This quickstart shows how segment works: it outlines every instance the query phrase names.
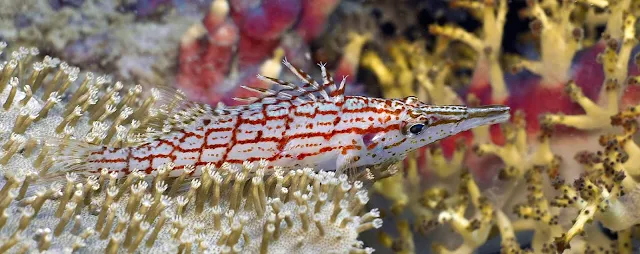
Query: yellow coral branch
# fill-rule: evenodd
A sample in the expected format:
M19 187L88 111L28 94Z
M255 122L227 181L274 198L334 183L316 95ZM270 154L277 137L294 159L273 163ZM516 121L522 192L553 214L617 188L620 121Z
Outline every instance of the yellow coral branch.
M519 59L515 66L514 66L517 70L522 69L526 69L533 73L537 75L543 75L543 64L541 61L537 61L525 59Z
M569 116L557 114L549 114L544 116L543 121L546 124L559 124L585 130L589 130L606 129L610 128L610 123L609 118L617 112L618 98L617 93L619 85L614 80L608 80L608 82L603 86L605 91L607 91L607 98L609 98L605 107L601 107L585 96L580 88L571 80L567 85L566 90L572 100L579 104L585 111L586 115L571 115Z
M409 197L404 190L403 179L404 181L402 174L396 174L382 180L376 182L373 186L377 193L379 193L387 199L392 201L393 203L392 207L394 211L402 211L409 201Z
M619 1L615 1L609 6L608 11L609 9L608 19L606 23L605 33L613 38L622 38L624 33L624 19L625 13L632 9L631 2L633 1L629 0L621 0ZM601 23L605 25L605 22Z
M570 21L570 17L576 5L570 1L563 1L561 6L557 6L556 1L549 1L555 3L549 5L550 15L547 15L543 6L536 1L529 1L529 10L536 19L533 24L534 33L539 34L540 39L541 57L542 65L533 68L534 72L538 69L537 73L543 77L542 85L547 86L554 86L564 83L568 78L571 62L575 53L581 46L581 41L583 37L583 33L582 29L574 26Z
M453 89L445 84L445 80L451 74L451 66L446 65L441 68L432 67L432 70L427 70L426 66L417 65L415 69L414 73L419 85L425 88L428 94L430 100L433 104L438 105L461 104L461 100Z
M579 0L576 2L581 2L592 6L596 6L600 8L604 8L609 6L609 1L607 0Z
M343 51L344 53L342 61L352 64L352 66L356 66L360 59L362 49L365 43L371 39L372 35L368 33L361 34L353 32L350 32L348 36L349 40Z
M477 2L473 3L465 2L460 3L461 6L475 10L482 10L483 34L483 38L479 38L460 28L449 26L430 26L430 32L432 33L452 38L463 42L471 47L481 56L478 60L479 64L488 64L490 82L492 89L492 100L498 103L502 103L508 96L508 92L504 80L502 69L498 61L507 10L507 4L506 0L499 0L497 12L496 9L496 3L492 0L487 0L482 3Z
M497 210L495 216L497 225L502 239L501 244L501 253L520 253L521 249L520 250L520 245L517 241L515 236L515 232L510 220L501 210Z
M390 98L399 98L399 96L395 97L392 95L395 95L393 91L394 76L390 69L386 67L386 66L380 57L373 51L366 51L363 55L361 61L362 66L369 69L376 74L379 82L384 91L390 91L385 94L385 97Z
M481 156L485 154L493 154L499 157L504 163L506 168L501 174L506 177L519 177L529 165L526 158L527 146L527 140L526 142L527 135L524 126L523 114L519 113L516 113L513 126L508 124L502 125L504 135L507 141L504 146L498 146L491 143L487 143L474 146L473 150L477 154Z
M427 161L429 164L429 168L433 170L439 178L446 178L458 172L462 169L465 156L466 152L465 148L463 144L458 144L452 156L451 160L447 160L444 155L440 146L436 145L432 146L426 154L427 156Z
M632 250L632 231L631 229L627 229L625 230L619 231L617 235L618 237L617 241L617 245L618 253L623 254L629 254L633 253Z
M594 202L589 204L585 208L580 211L580 214L573 225L568 231L567 233L562 235L561 237L557 237L555 240L556 247L558 251L562 253L566 249L570 248L570 243L573 238L578 234L582 233L585 226L588 222L592 221L595 214L598 204Z
M629 14L625 14L623 18L623 30L622 45L621 45L617 55L617 60L615 64L615 70L611 76L606 77L618 80L621 82L627 77L628 71L628 62L631 57L631 53L633 49L637 44L636 33L636 23L637 17ZM621 91L624 91L625 87L622 87Z
M429 32L435 35L438 35L454 39L462 42L473 48L476 52L481 53L483 49L483 42L481 39L474 35L459 27L448 25L443 26L437 25L430 25L429 28Z

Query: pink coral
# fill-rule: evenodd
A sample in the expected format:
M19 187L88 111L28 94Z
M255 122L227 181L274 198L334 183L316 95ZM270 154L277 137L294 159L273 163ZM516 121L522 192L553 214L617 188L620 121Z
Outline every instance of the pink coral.
M230 98L248 94L238 85L248 85L258 87L266 87L269 85L255 78L256 74L278 77L282 68L277 63L285 56L298 65L308 54L308 43L319 35L323 30L328 16L340 2L335 0L324 1L298 0L266 1L254 0L213 0L209 12L200 24L196 24L184 35L181 45L179 61L178 87L184 90L192 99L211 104L222 102L233 105L237 103ZM338 77L355 73L358 61L350 58L340 64Z
M303 14L300 19L299 23L295 29L303 37L306 42L309 42L320 35L325 28L326 19L336 8L340 1L338 0L302 0L303 4Z

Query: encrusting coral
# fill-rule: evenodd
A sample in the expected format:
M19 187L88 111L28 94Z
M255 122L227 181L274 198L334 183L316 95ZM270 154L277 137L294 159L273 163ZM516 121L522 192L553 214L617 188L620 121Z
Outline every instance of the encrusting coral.
M285 172L281 170L265 171L266 163L245 164L240 168L224 165L220 168L204 167L201 177L194 179L189 175L195 168L186 168L178 178L168 177L173 165L166 164L152 177L145 178L143 174L135 171L125 177L103 170L99 175L86 177L80 173L58 174L56 159L57 151L68 145L64 140L80 139L95 144L122 145L139 142L140 134L154 131L144 127L180 112L172 108L182 96L170 97L161 89L154 89L147 95L139 85L126 89L122 83L111 84L108 78L86 73L48 56L39 61L37 49L21 48L4 56L8 59L0 66L0 97L3 107L0 111L0 139L2 146L0 162L0 252L21 253L36 251L93 253L147 252L266 253L317 252L328 253L332 252L369 253L373 251L357 239L360 232L381 226L378 210L364 210L369 198L362 182L349 180L346 176L307 168ZM46 144L48 136L61 139L57 148Z
M18 42L22 45L38 47L73 64L85 66L95 72L103 71L117 76L119 80L130 82L134 81L146 84L169 84L176 65L174 60L178 55L179 36L172 35L184 33L188 26L200 19L202 14L183 13L177 10L169 11L161 15L157 15L157 19L145 19L137 16L143 12L139 7L130 7L128 1L100 1L94 0L72 1L27 0L23 1L4 1L0 13L0 35L3 40ZM187 7L195 7L196 2L183 5Z

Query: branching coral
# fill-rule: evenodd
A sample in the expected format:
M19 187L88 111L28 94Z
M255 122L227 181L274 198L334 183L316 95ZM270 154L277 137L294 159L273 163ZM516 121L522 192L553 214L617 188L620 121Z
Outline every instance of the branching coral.
M444 209L437 215L437 223L441 224L448 223L456 233L462 237L463 243L454 250L447 250L444 246L437 244L433 246L434 250L438 253L468 253L472 251L485 243L493 226L493 219L494 209L489 200L482 196L477 186L469 174L463 174L461 180L458 194L453 198L458 199L454 204L449 205L444 202ZM476 213L471 220L465 218L465 214L469 205L469 201Z
M606 150L596 153L583 152L577 155L576 159L583 165L586 172L575 180L573 185L566 184L555 175L553 165L537 166L528 170L525 177L529 192L526 202L513 207L514 213L518 215L519 220L512 221L513 227L519 230L534 230L534 235L531 248L537 252L550 253L557 251L561 252L572 247L570 243L577 235L583 235L582 239L572 242L577 248L571 249L572 253L578 253L591 250L611 248L621 253L630 253L631 249L629 232L631 226L637 224L637 217L633 212L637 207L637 191L638 185L623 165L629 158L617 141L619 136L613 135L609 138L603 137L601 141ZM618 232L620 237L616 244L607 239L593 222L596 220L609 229ZM574 209L578 215L576 219L570 224L560 222L573 214ZM636 121L627 121L627 132L636 132ZM547 198L553 195L549 193L548 184L552 185L557 196L553 198ZM543 171L547 171L546 178Z
M502 239L501 248L503 253L633 253L634 228L638 223L638 162L637 128L640 109L635 89L638 79L632 58L636 40L637 5L631 1L528 1L527 9L522 13L534 18L531 28L539 40L540 60L520 59L515 69L529 68L539 79L526 74L489 76L490 86L518 81L505 88L504 102L516 110L511 123L503 125L499 134L488 129L475 129L472 137L473 153L455 152L439 153L448 147L430 149L427 163L414 168L415 159L411 158L400 171L408 172L405 177L397 175L385 182L381 192L402 190L401 194L383 195L393 201L393 215L407 213L397 212L401 205L410 215L408 221L411 226L398 225L399 238L384 236L389 248L407 253L416 252L419 248L398 248L409 245L401 237L415 239L416 246L423 241L446 237L453 240L436 239L435 252L459 251L466 253L479 250L492 236L481 227L466 227L470 225L496 226ZM490 41L501 41L495 30L477 35L451 26L432 26L431 32L470 44L477 50ZM599 20L589 20L606 26L605 32L594 44L580 53L585 28L589 29L587 22L579 22L586 10L588 16L598 14ZM457 6L470 9L476 17L490 20L493 28L499 9L493 1L456 2ZM487 207L476 204L467 192L451 192L451 185L469 186L467 179L450 178L448 173L455 174L467 167ZM495 102L495 97L472 81L466 91L468 105ZM521 232L534 232L530 244L516 241ZM391 77L399 83L398 73L379 68L378 76ZM410 172L429 172L420 180L413 179ZM617 235L617 239L612 239L603 233L602 226ZM500 51L475 51L480 54L493 53L500 59ZM577 133L558 126L566 126L585 131ZM449 227L460 237L444 234ZM379 63L371 66L385 66L384 58L378 58ZM487 75L488 70L479 68L475 71ZM493 212L481 213L490 206ZM471 223L475 219L484 223ZM493 11L482 12L487 7Z
M464 1L454 1L452 5L467 8L482 14L481 16L483 25L482 32L482 38L472 34L461 28L449 25L444 26L434 25L430 26L429 31L434 34L461 41L473 49L478 55L478 63L475 70L471 88L482 101L484 104L503 103L506 101L508 94L506 85L503 78L503 72L499 62L502 38L507 11L507 1L501 0L498 1L488 0L482 3L478 2ZM490 97L486 100L486 94L490 84Z
M526 202L518 204L513 207L513 212L520 218L511 224L517 226L519 230L534 230L534 235L532 241L531 248L537 251L547 252L550 248L548 245L552 236L562 233L562 228L559 224L559 218L554 209L552 209L550 202L545 198L544 193L545 183L547 179L543 171L548 170L547 175L553 174L552 168L547 166L535 166L527 171L525 177L528 193Z
M580 211L573 225L567 232L555 240L556 247L560 250L570 247L570 242L576 235L585 230L586 224L596 220L600 221L605 227L615 231L620 231L622 235L627 235L631 226L638 224L638 217L635 213L638 207L638 195L637 191L640 186L634 178L637 174L638 166L636 155L638 151L635 142L631 139L638 130L638 123L635 119L618 116L613 120L614 125L620 125L624 127L624 132L620 135L612 134L601 136L600 142L604 149L596 154L587 152L580 153L577 157L580 163L584 165L586 173L575 180L573 186L567 185L560 182L554 185L565 194L554 199L554 204L561 207L572 205ZM618 247L621 252L630 253L631 247L629 243L630 239L620 238Z
M542 120L548 124L559 124L569 126L574 128L590 130L606 130L606 126L610 126L608 119L612 116L617 113L620 106L620 97L627 87L627 74L628 70L627 65L630 59L632 49L637 43L635 36L635 25L637 17L628 14L623 17L623 36L620 38L610 38L607 42L607 48L598 57L603 66L605 77L605 82L602 86L600 95L597 102L592 101L583 94L581 88L576 85L574 81L569 81L566 86L566 90L572 100L579 104L585 111L585 115L548 115ZM629 79L631 83L635 79ZM619 39L622 43L617 43Z
M123 145L139 142L140 134L167 130L145 129L173 115L190 113L175 110L174 106L183 96L165 97L169 94L156 89L146 96L139 85L126 91L121 83L111 84L105 77L95 77L90 73L81 74L79 69L49 57L37 63L37 50L22 48L8 56L8 60L0 66L0 100L3 106L0 116L1 169L0 194L0 252L24 252L39 251L62 252L204 252L223 253L249 252L253 253L332 252L371 253L357 238L360 232L380 227L382 222L376 210L364 211L369 198L362 182L350 182L345 175L340 176L307 168L285 172L277 169L266 171L267 163L245 164L240 168L225 166L220 168L204 167L198 180L191 177L194 168L186 167L178 177L168 177L174 165L166 164L152 177L145 178L141 172L135 170L125 177L103 170L99 174L87 177L82 172L59 175L58 152L72 144L64 141L78 139L97 144ZM46 145L47 137L63 139L57 147Z
M482 20L483 27L479 36L457 27L449 25L432 25L430 31L435 34L463 42L473 48L478 54L478 66L474 72L474 77L466 91L469 103L476 98L483 104L505 103L515 109L520 109L526 112L527 132L535 136L540 129L539 115L546 113L581 114L581 109L575 105L564 91L565 84L570 80L574 80L577 86L585 91L586 98L596 98L603 106L607 101L604 90L599 97L597 92L603 81L613 79L622 83L626 75L630 50L635 44L633 26L625 23L634 23L635 4L628 1L600 1L596 5L581 1L535 1L527 1L528 5L524 12L535 20L531 23L531 31L539 52L539 59L535 60L520 57L509 67L519 75L510 79L502 73L500 49L506 8L503 4L492 1L456 1L454 6L468 8ZM601 58L606 63L605 80L595 71L600 68L591 58L591 54L596 54L605 44L600 42L593 47L588 49L576 59L577 53L582 47L583 31L586 25L576 17L584 10L604 12L602 19L606 20L607 29L601 38L613 49L605 52ZM540 104L535 98L552 97L557 99ZM519 71L525 69L539 77L533 77ZM588 114L597 114L602 112L593 111ZM506 58L504 62L514 62ZM624 42L616 43L621 38ZM581 61L575 65L574 60Z
M414 217L408 220L400 220L397 224L399 235L396 239L384 233L381 238L387 247L399 252L410 253L415 251L410 239L414 237L416 228L412 231L407 224L433 224L441 213L444 224L451 220L459 227L455 230L465 234L464 243L457 251L461 253L472 250L484 243L488 236L487 228L468 230L459 225L471 223L463 217L466 205L458 210L458 204L453 205L450 210L440 212L435 204L439 204L443 193L457 193L450 187L451 180L457 181L462 170L467 149L465 140L458 137L432 145L427 149L421 149L410 157L401 168L402 174L397 174L374 184L377 192L393 202L391 209L393 215L399 215L408 210ZM435 104L460 104L462 100L452 87L452 83L458 82L452 74L455 69L464 66L456 66L457 62L444 60L443 56L448 53L446 45L451 42L447 37L438 40L435 52L426 52L424 42L419 41L412 43L400 40L388 45L389 63L375 51L364 52L362 66L375 72L385 97L399 97L417 94L420 98ZM490 138L489 128L478 128L472 132L479 137ZM425 189L424 185L435 185L434 189ZM421 230L428 237L435 235ZM445 251L446 247L441 246L436 249ZM497 41L496 49L500 49L500 41ZM489 204L483 201L483 206ZM487 10L494 10L488 6ZM492 215L485 215L490 219ZM470 179L468 175L464 179ZM489 229L492 224L488 223Z
M385 64L380 56L373 51L366 51L361 61L363 67L367 68L373 71L378 79L384 97L389 98L402 98L413 94L414 76L403 51L409 46L407 42L398 41L398 46L390 48L390 53L393 59L393 65L388 67Z
M485 154L493 154L497 156L503 161L505 168L500 172L499 177L504 180L509 179L519 179L523 177L525 172L531 167L553 165L555 168L559 162L557 157L554 156L550 148L550 138L549 129L541 133L538 139L538 146L532 154L530 150L530 142L527 142L527 138L524 119L522 113L516 113L513 119L513 125L503 125L503 134L506 138L506 143L502 146L498 146L494 144L481 144L473 148L475 153L481 156Z
M489 231L496 223L505 240L502 244L503 251L510 253L518 253L522 251L515 241L515 232L523 230L522 225L528 225L525 230L535 229L538 236L545 237L551 226L557 223L557 219L550 214L548 201L543 200L542 187L535 183L540 183L540 168L548 168L550 174L556 175L559 164L559 159L551 153L549 145L550 135L545 132L537 139L540 143L533 153L529 150L523 117L517 113L513 125L504 125L503 129L506 142L502 147L494 144L483 144L475 147L474 152L483 156L487 154L494 154L504 162L504 168L499 172L498 181L505 183L492 182L491 187L481 191L469 174L463 174L459 188L468 192L452 196L448 199L464 199L458 206L460 210L456 209L457 218L452 225L454 229L463 239L462 245L458 246L454 253L466 253L485 244L489 237ZM509 210L504 210L512 205L514 196L517 196L522 185L522 177L533 186L529 190L530 194L527 204L519 204L514 207L514 212L525 220L530 219L538 221L532 224L515 221L511 221ZM478 214L476 218L476 227L464 227L460 225L472 225L465 217L467 199L465 195L470 195L469 199L473 205L473 211ZM440 213L440 218L454 215L446 210ZM438 247L438 253L448 253L448 251Z
M388 47L389 62L385 62L385 59L379 54L372 50L365 51L361 60L362 67L369 69L374 73L377 78L384 97L395 98L410 96L414 96L417 89L417 94L420 99L437 105L454 104L460 104L460 99L451 86L454 78L452 74L453 70L457 68L441 57L444 55L447 48L443 46L436 47L435 52L427 52L424 48L424 41L419 41L411 43L402 40L392 42ZM438 45L446 45L447 41L443 39L437 42Z
M576 158L582 165L585 172L570 185L559 179L568 177L562 162L550 149L551 138L548 127L538 138L539 145L530 152L523 123L515 131L507 127L507 141L504 146L480 145L475 150L482 153L496 153L506 166L498 176L508 184L497 184L481 192L469 174L463 174L458 193L449 196L441 185L424 190L419 206L424 210L413 214L421 217L415 229L431 238L440 231L429 233L428 229L441 224L448 224L462 239L461 245L454 247L449 239L444 245L434 244L434 250L438 253L449 253L453 246L456 253L468 253L485 244L489 237L487 228L497 225L503 239L502 251L508 253L521 253L528 250L537 253L553 253L571 248L569 253L582 253L598 250L608 250L631 254L631 227L637 224L637 195L638 185L634 179L638 167L636 160L629 162L637 152L637 146L631 138L637 131L637 121L623 112L614 118L614 123L624 125L624 134L602 136L599 141L605 150L597 153L584 152L578 154ZM523 231L534 231L530 249L524 251L515 240L515 233ZM609 240L593 221L601 223L606 228L618 232L618 241ZM416 192L405 183L405 196L410 197ZM526 186L527 195L524 200L517 194ZM474 205L467 208L468 202ZM520 141L516 138L519 131ZM629 152L623 147L629 147Z
M541 86L552 86L557 84L567 82L568 78L571 61L577 50L582 47L581 41L584 35L582 28L573 24L570 19L570 15L576 7L576 1L562 1L560 4L555 1L528 1L530 14L535 18L531 25L532 32L540 38L540 61L521 60L517 67L524 68L542 77ZM564 59L559 62L558 59Z
M388 248L400 253L412 253L416 251L413 241L415 227L409 226L423 221L431 221L438 215L435 206L429 206L430 200L438 200L442 192L430 190L424 190L423 186L428 183L441 187L440 191L452 191L448 186L442 186L437 181L444 179L455 179L459 177L466 151L463 139L452 143L455 148L442 149L439 143L434 143L427 149L421 149L410 155L403 165L399 167L401 172L374 184L375 191L392 202L391 215L398 216L409 210L413 218L399 220L396 225L399 236L395 237L385 233L380 234L380 242ZM397 41L389 46L388 51L391 62L387 63L381 55L371 50L365 52L361 61L362 66L374 72L377 78L385 97L400 97L414 95L417 86L419 99L438 104L459 104L461 100L449 84L452 80L451 74L453 67L445 61L440 60L443 52L438 52L431 54L425 51L423 42ZM452 160L446 160L445 155L452 155Z
M417 94L419 98L434 104L460 104L465 100L452 88L461 81L456 79L455 70L466 67L465 61L453 57L460 48L448 47L453 41L460 41L472 48L478 56L475 63L476 67L472 83L468 90L470 94L466 101L471 105L483 103L504 103L508 95L499 61L502 34L507 8L507 1L492 2L494 1L476 2L456 1L455 5L461 7L467 7L482 13L484 24L481 38L458 27L450 25L441 26L433 24L429 29L431 33L438 35L433 52L426 52L423 40L412 43L400 40L394 41L387 46L389 56L391 61L385 63L383 58L373 51L365 52L362 59L362 66L371 69L376 75L385 97L401 97ZM483 127L473 130L478 136L477 141L482 142L489 140L489 127ZM448 157L452 152L456 142L462 135L444 141L445 153Z
M576 88L581 88L587 97L596 101L605 108L598 110L591 106L587 105L581 105L592 118L598 115L602 117L612 113L616 105L612 104L605 106L608 102L606 92L609 86L601 84L608 84L613 81L623 85L618 92L625 91L624 86L631 49L636 44L633 25L636 16L632 15L634 6L628 1L611 1L611 7L608 2L603 1L607 6L607 29L598 43L585 51L579 59L575 58L577 50L581 48L581 41L584 36L583 24L571 19L571 15L576 14L576 7L583 3L568 1L558 3L554 1L530 1L529 12L536 20L531 24L532 33L539 35L540 55L540 60L533 62L525 60L516 65L516 70L523 66L540 77L541 81L533 81L523 94L532 95L527 97L515 96L509 101L511 106L525 110L529 115L527 119L530 131L536 131L540 128L538 122L538 115L547 113L562 114L578 114L582 113L580 108L573 103ZM600 51L606 42L607 48L599 58L604 66L604 78L596 70L600 68L591 56ZM542 96L557 97L553 103L540 104L528 98L536 98ZM588 129L598 128L597 120L592 123L587 123L579 128ZM573 79L576 86L568 85L571 93L564 93L564 87ZM587 8L593 9L601 5L588 5ZM556 118L548 120L557 121L562 121ZM570 122L573 118L564 118ZM579 64L573 64L576 59ZM577 102L584 104L584 100ZM570 124L573 128L577 124Z

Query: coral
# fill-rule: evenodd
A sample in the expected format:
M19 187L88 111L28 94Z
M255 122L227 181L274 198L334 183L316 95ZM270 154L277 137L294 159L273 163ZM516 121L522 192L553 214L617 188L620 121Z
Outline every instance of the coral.
M256 87L268 88L268 84L257 79L256 74L276 77L280 75L281 68L278 63L283 57L287 57L288 61L303 67L307 64L310 54L309 44L311 40L317 38L324 29L326 20L340 1L333 0L327 1L295 0L285 1L238 1L216 0L211 3L209 11L202 21L191 26L182 38L180 48L178 82L177 86L186 92L189 98L210 104L221 102L233 106L236 102L227 98L242 96L246 92L240 85L250 85ZM336 76L355 76L361 49L371 36L364 34L349 33L350 42L346 45L342 58L336 68Z
M463 99L468 105L505 103L515 109L511 123L483 128L443 141L413 155L398 168L400 173L375 184L376 193L392 204L379 206L387 222L395 221L397 229L385 227L378 238L383 246L399 253L414 253L431 244L434 253L460 253L483 252L496 243L491 240L499 234L501 253L632 253L638 251L635 245L638 202L638 167L637 120L640 110L637 93L638 72L636 60L638 5L633 1L527 1L527 8L519 14L533 19L531 26L535 46L541 54L537 60L501 54L502 30L506 10L505 1L455 1L453 6L467 9L484 24L475 33L449 24L431 26L430 31L446 41L458 41L470 46L475 55L476 66L473 78L466 87L458 88L446 74L462 64L461 60L439 52L464 51L450 43L444 50L435 46L432 52L418 54L405 48L409 44L396 41L387 44L384 52L366 51L362 63L375 73L385 94L418 94L421 99L429 98L435 104ZM415 63L435 63L433 69L445 72L429 72ZM593 34L596 26L605 26L602 36ZM611 239L603 228L617 236ZM526 231L533 236L523 237Z
M326 26L325 22L329 15L333 12L340 2L340 0L322 0L318 1L306 0L301 3L303 3L302 13L299 23L296 27L296 31L301 35L305 42L309 42L315 38L317 38Z
M378 81L384 97L391 98L400 98L409 96L414 94L413 86L414 80L413 71L406 58L406 54L410 47L406 41L401 41L397 42L398 46L389 48L390 54L393 60L387 67L380 56L373 51L367 51L363 56L361 62L363 67L369 69L376 74L379 79Z
M371 253L357 238L361 232L382 226L377 210L364 210L369 198L362 182L348 180L346 176L307 168L285 172L278 169L266 171L267 163L245 164L239 168L224 165L220 168L204 167L201 178L193 179L190 175L195 168L185 168L177 178L168 177L174 165L166 164L152 178L135 171L125 177L104 170L98 175L87 176L81 172L60 174L60 169L66 167L62 151L75 140L117 146L140 142L141 134L154 131L145 129L176 114L185 114L174 107L184 96L166 97L173 94L156 88L146 96L139 85L126 90L121 82L113 83L104 77L96 77L49 56L38 62L37 49L20 48L7 56L7 61L0 66L0 100L3 104L0 115L0 141L3 145L0 161L0 252L104 252L108 253L129 252L249 252L253 253L332 252ZM48 144L52 139L60 139L56 147Z
M638 184L635 179L638 167L637 157L638 146L631 138L638 130L638 123L630 109L620 112L614 118L613 124L625 126L622 134L611 134L602 136L599 141L603 148L599 151L578 153L575 158L580 165L580 172L565 167L560 157L555 156L549 144L553 141L547 126L537 140L538 145L531 150L521 148L530 146L523 123L517 128L505 126L507 141L504 146L489 144L480 145L473 149L483 157L487 153L496 153L506 166L498 174L499 182L493 182L491 187L482 188L475 183L471 174L461 173L461 180L451 187L451 178L439 178L439 174L433 174L435 178L446 181L427 188L421 186L414 172L416 167L410 163L402 170L409 172L406 176L399 174L388 180L381 182L378 192L397 192L385 196L397 202L391 208L394 214L399 214L402 209L407 209L414 215L412 231L400 231L401 237L395 239L382 232L387 247L399 252L414 253L406 242L417 237L435 238L445 242L432 244L435 253L468 253L486 244L490 237L490 228L496 225L502 238L501 251L507 253L521 253L529 251L536 253L578 253L588 253L595 250L607 250L628 253L632 252L633 226L638 223ZM514 236L521 231L533 231L533 237L529 248L522 249ZM611 240L598 228L598 224L618 234L618 240ZM437 154L435 161L453 164L452 170L460 172L459 166L455 167L456 163ZM446 233L445 226L450 227L457 236L437 236ZM575 179L572 184L566 184L563 179ZM402 220L397 227L409 227ZM519 193L527 193L523 198ZM399 203L405 207L398 208Z
M504 61L500 62L502 35L507 9L505 1L454 1L453 6L468 9L482 21L482 27L477 35L453 25L433 25L429 28L431 33L464 43L476 52L477 65L472 79L462 97L478 98L481 104L505 103L515 109L520 109L526 112L527 132L534 137L540 130L539 114L549 113L578 114L582 111L564 91L566 83L573 79L579 88L583 89L587 98L607 101L603 98L604 92L599 93L602 80L617 79L620 83L626 75L630 50L635 44L633 26L625 23L634 21L625 21L630 14L622 14L627 10L635 11L630 1L615 1L610 5L605 1L586 6L579 1L527 1L528 6L522 14L533 19L530 25L535 44L539 50L539 60L533 60L520 57L507 56ZM601 40L578 57L578 52L583 49L586 23L594 19L585 17L585 22L571 18L585 11L594 15L594 9L607 7L608 12L599 13L598 23L589 26L606 23L605 33ZM600 67L594 64L592 56L598 54L605 44L611 44L612 50L606 50L601 58L607 58L605 77L598 76ZM538 103L534 98L551 97L558 99L545 103ZM516 76L503 73L505 62ZM616 42L619 38L624 41L620 51ZM529 74L521 74L522 70L527 70ZM621 87L621 91L625 91L625 87Z
M601 130L610 125L608 118L616 114L621 106L618 98L627 88L626 83L628 70L627 65L631 57L631 52L637 41L635 34L635 23L637 18L629 14L622 16L623 22L623 33L621 37L610 37L607 42L607 48L598 57L604 69L604 78L605 82L602 86L600 94L597 101L593 101L585 96L580 88L573 81L569 81L566 86L566 90L572 100L580 105L586 114L584 115L572 115L568 116L560 115L548 115L542 120L550 124L560 124L580 129L595 130Z
M512 107L524 109L527 113L530 132L540 129L538 115L548 113L580 114L581 110L572 101L573 92L564 93L565 83L575 80L575 84L582 89L588 98L606 103L605 92L607 88L601 82L609 80L616 80L621 83L626 76L631 49L636 43L634 37L633 26L627 18L632 16L622 14L627 10L633 10L630 1L615 1L609 6L610 14L607 20L607 26L602 40L587 51L599 51L604 43L610 44L603 54L604 63L604 78L595 74L589 62L592 53L586 53L579 61L584 62L576 68L573 63L577 51L582 48L582 41L584 34L581 24L572 22L567 14L572 13L579 3L565 2L561 4L543 3L532 1L528 9L536 20L531 25L533 33L540 38L540 60L536 61L525 60L521 59L514 67L515 71L524 68L539 76L540 80L535 81L522 92L523 96L513 96L509 103ZM546 96L558 98L552 103L541 104L525 98L536 98L540 96ZM621 51L617 51L617 40L623 40ZM593 112L590 107L588 114L596 114L600 112ZM626 91L625 87L620 87L620 91ZM610 105L609 114L612 107L617 105ZM584 127L588 129L594 126Z
M107 172L99 178L89 178L84 182L78 182L77 175L67 175L67 183L40 189L32 196L19 197L21 187L13 183L19 180L10 175L6 175L8 183L2 191L6 193L3 205L2 250L32 250L100 252L116 253L120 251L168 252L189 251L218 253L222 252L283 253L298 251L306 253L335 252L371 253L371 249L365 248L356 240L359 233L380 226L381 222L375 210L362 214L361 210L368 200L367 194L358 183L351 184L326 172L315 173L310 169L295 171L287 175L275 174L269 177L257 176L250 178L243 173L253 169L251 164L244 168L228 170L210 169L201 180L192 180L189 189L185 194L170 195L180 182L168 184L159 176L149 182L143 181L135 174L118 184ZM243 189L251 193L243 197ZM6 217L10 214L21 214L21 216Z
M470 85L470 93L481 99L481 104L497 104L504 103L508 96L506 84L503 78L503 73L499 63L499 58L501 47L501 42L507 10L507 5L506 1L484 1L484 3L465 1L454 1L453 4L457 6L469 8L482 14L482 32L483 38L474 35L461 28L449 25L443 26L435 25L429 26L429 31L434 34L461 41L473 49L478 56L477 65L475 69L473 79ZM490 91L489 95L486 91Z
M175 67L179 37L175 34L182 34L199 16L182 15L176 12L169 12L158 20L137 20L135 10L123 11L128 9L122 7L120 1L63 1L67 2L82 2L75 7L66 5L58 9L52 3L57 1L41 0L28 0L24 1L10 1L0 13L0 36L4 40L25 45L36 46L73 64L87 66L99 66L92 71L107 71L123 81L157 85L170 84L172 71Z
M453 230L462 237L463 241L461 245L454 250L450 250L444 246L436 243L432 247L435 252L442 253L468 253L482 245L487 241L492 227L494 212L493 205L484 197L482 197L477 186L469 174L463 174L461 178L460 187L458 193L450 200L434 200L440 203L438 210L442 210L437 215L435 221L430 222L428 226L434 226L438 224L450 224ZM475 211L474 219L470 220L464 217L470 201Z

